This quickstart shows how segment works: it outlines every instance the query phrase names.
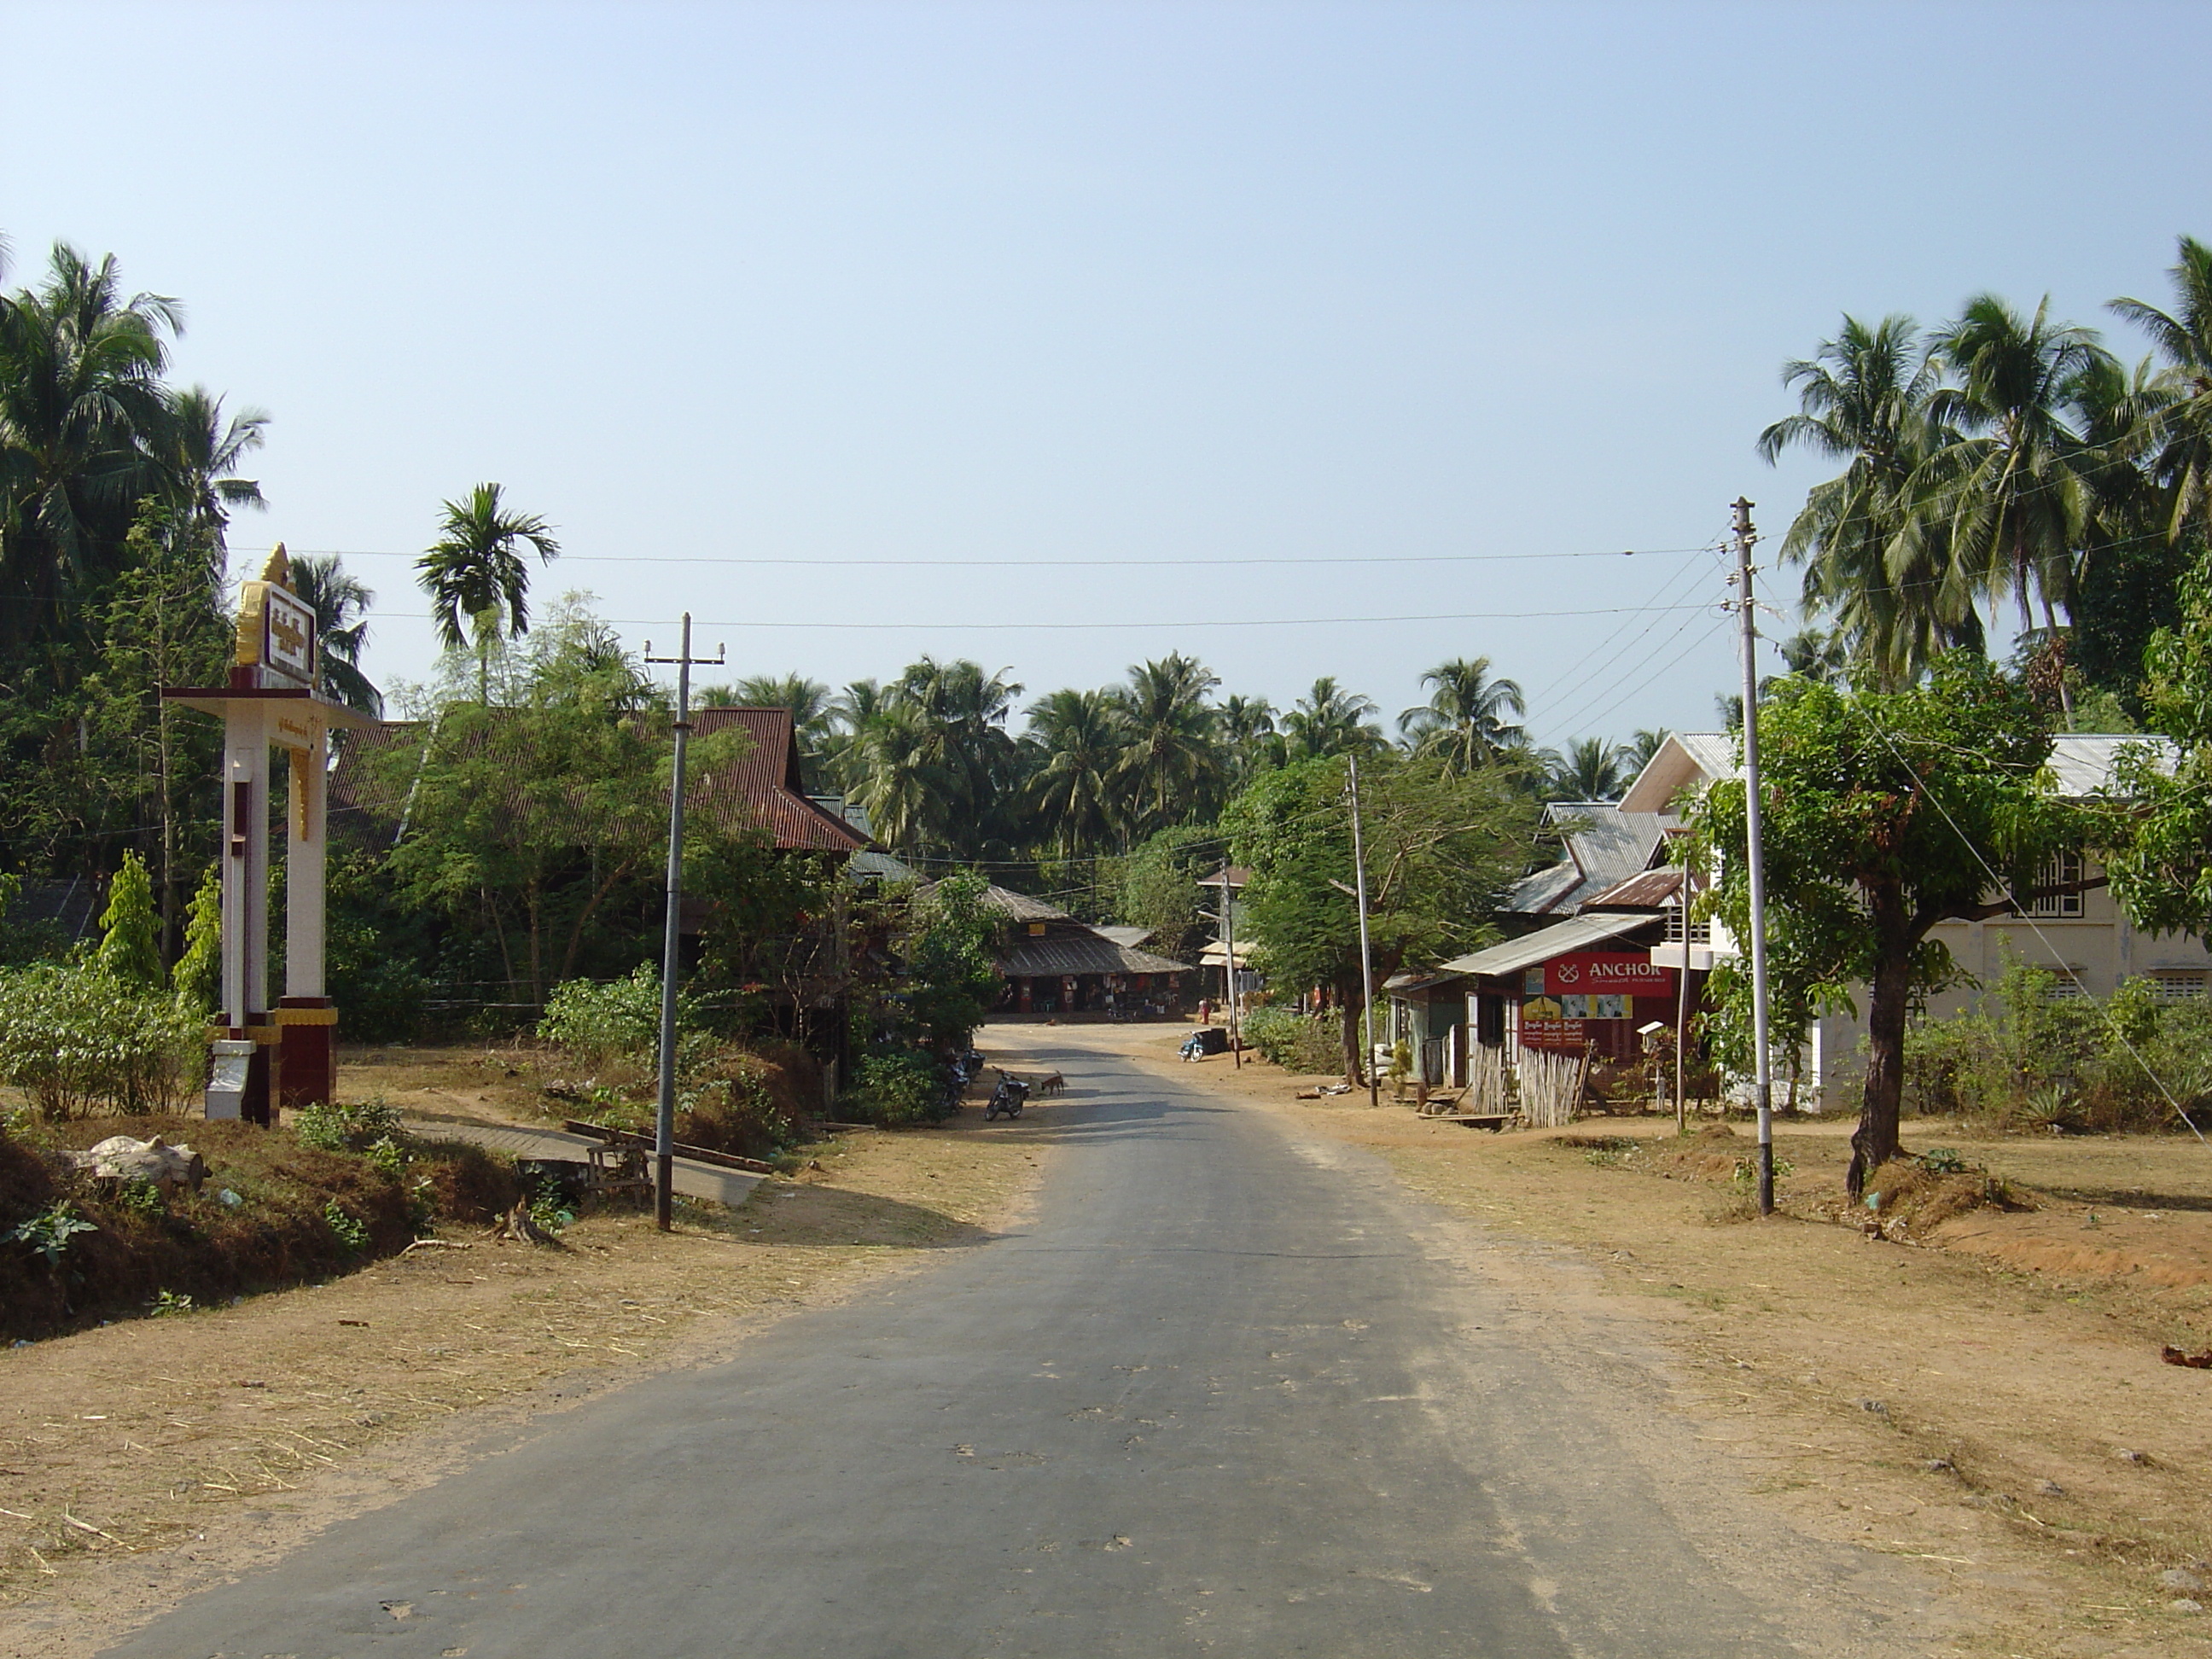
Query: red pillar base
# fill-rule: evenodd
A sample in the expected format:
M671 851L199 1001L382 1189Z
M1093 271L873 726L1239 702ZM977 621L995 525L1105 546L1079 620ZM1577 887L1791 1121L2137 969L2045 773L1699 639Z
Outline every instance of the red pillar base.
M287 1109L331 1102L335 1090L334 1043L336 1010L327 998L288 998L282 999L276 1018L282 1033L276 1096L279 1105Z

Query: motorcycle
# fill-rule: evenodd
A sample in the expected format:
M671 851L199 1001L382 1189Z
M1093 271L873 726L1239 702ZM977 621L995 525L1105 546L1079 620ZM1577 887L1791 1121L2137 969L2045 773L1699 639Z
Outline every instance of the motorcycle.
M1030 1085L1002 1073L1000 1079L987 1104L986 1121L991 1121L1002 1115L1011 1118L1018 1118L1024 1103L1030 1092Z

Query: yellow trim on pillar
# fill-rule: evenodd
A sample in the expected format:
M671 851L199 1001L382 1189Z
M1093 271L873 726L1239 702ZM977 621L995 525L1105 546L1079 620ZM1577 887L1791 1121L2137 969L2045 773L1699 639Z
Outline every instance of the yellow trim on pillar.
M335 1026L338 1022L338 1011L334 1007L324 1008L280 1008L273 1012L275 1021L278 1026Z

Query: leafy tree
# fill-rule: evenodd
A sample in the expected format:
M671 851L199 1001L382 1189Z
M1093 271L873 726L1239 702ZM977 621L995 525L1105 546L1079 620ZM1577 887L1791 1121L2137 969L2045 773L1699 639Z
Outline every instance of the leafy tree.
M2153 729L2172 739L2178 752L2169 759L2149 744L2124 750L2118 769L2127 813L2114 823L2106 866L2114 895L2135 925L2149 932L2212 935L2212 558L2201 556L2182 586L2180 623L2155 632L2146 655L2145 702Z
M1366 756L1383 747L1382 730L1369 719L1378 708L1370 698L1342 690L1333 675L1317 678L1307 696L1298 700L1280 721L1288 754L1299 759L1312 759L1356 753Z
M1438 962L1482 943L1504 890L1523 872L1535 809L1501 769L1458 771L1439 756L1410 757L1386 750L1361 769L1362 811L1374 978L1378 985L1405 965ZM1322 756L1262 776L1231 803L1221 823L1235 861L1252 871L1240 905L1272 979L1283 988L1328 987L1343 1011L1342 1036L1346 1079L1357 1082L1362 1075L1359 1030L1364 1006L1357 906L1343 887L1355 886L1346 761Z
M2056 797L2040 772L2052 746L2046 717L2024 688L1969 653L1939 657L1924 684L1899 692L1850 692L1814 682L1784 681L1759 713L1764 783L1763 833L1769 902L1768 957L1784 1032L1855 983L1868 985L1868 1070L1847 1184L1857 1195L1869 1171L1898 1154L1905 1022L1914 1004L1951 980L1956 969L1931 930L1945 920L1987 918L2035 896L2034 872L2057 851L2079 842L2089 826L2083 815ZM1692 857L1718 871L1714 905L1739 939L1749 932L1742 784L1733 778L1712 784L1694 813ZM1749 970L1741 961L1717 970L1710 990L1720 1006L1717 1030L1747 1032Z
M193 894L185 931L184 948L171 971L170 982L180 1006L204 1015L214 1012L220 999L222 893L219 866L210 864Z
M338 555L293 556L289 562L292 590L315 615L319 647L319 690L325 696L368 714L381 715L383 700L380 692L365 677L359 662L368 639L367 613L375 599L374 592L344 568Z
M908 1011L924 1042L940 1054L964 1049L1003 986L990 956L990 945L998 930L997 920L983 903L988 883L974 872L960 872L939 880L915 896L909 912L909 929L903 941Z
M120 868L112 881L108 902L99 921L103 935L96 956L100 967L119 982L137 989L160 987L164 976L155 939L156 923L152 884L145 866L135 852L125 851Z
M878 837L889 844L917 849L942 848L957 858L981 856L989 848L1006 846L1017 831L1007 821L1020 771L1019 755L1005 724L1022 687L964 659L945 664L926 657L908 667L883 696L847 766Z
M527 594L530 574L522 550L526 545L536 551L541 562L550 562L560 551L550 526L541 515L511 511L505 506L499 483L478 483L465 498L444 502L440 537L417 562L418 580L432 601L439 635L446 648L458 653L473 643L479 660L479 702L489 702L489 667L492 646L499 638L518 639L528 631Z
M2177 264L2171 269L2176 304L2170 312L2134 299L2115 299L2108 307L2148 334L2165 364L2160 377L2165 397L2148 432L2155 447L2151 471L2164 493L2163 526L2169 542L2179 540L2187 531L2212 532L2212 247L2185 235L2179 239Z
M1492 660L1486 657L1450 659L1422 675L1422 684L1433 689L1428 703L1402 711L1399 718L1400 732L1412 740L1417 752L1442 756L1455 770L1471 771L1496 759L1501 752L1524 742L1522 729L1505 718L1526 715L1525 696L1518 683L1508 678L1491 678Z
M1239 787L1259 772L1281 766L1286 760L1284 738L1276 729L1275 710L1265 696L1248 697L1233 694L1224 699L1219 708L1219 733L1226 749L1231 787Z
M270 418L264 411L250 408L225 421L222 398L195 386L172 397L167 416L158 430L155 452L166 475L164 489L180 526L221 557L231 509L244 507L264 510L267 504L257 483L236 476L246 455L263 446Z
M1114 865L1115 915L1121 923L1151 929L1153 950L1173 959L1191 960L1218 930L1206 908L1219 889L1207 890L1198 878L1220 863L1222 842L1212 826L1188 825L1163 830Z

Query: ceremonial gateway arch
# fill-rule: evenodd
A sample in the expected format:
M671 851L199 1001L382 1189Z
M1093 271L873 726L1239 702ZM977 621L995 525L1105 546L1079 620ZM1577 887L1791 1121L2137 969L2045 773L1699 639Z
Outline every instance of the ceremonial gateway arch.
M290 590L289 557L280 543L258 579L243 584L233 665L226 686L163 688L162 697L223 720L221 1006L208 1031L214 1062L205 1098L205 1116L273 1122L272 1109L330 1101L334 1085L333 1039L338 1014L325 988L325 906L330 730L374 725L368 717L317 694L319 642L313 612ZM285 860L285 985L273 1009L269 1000L268 922L271 747L283 750L289 775Z

